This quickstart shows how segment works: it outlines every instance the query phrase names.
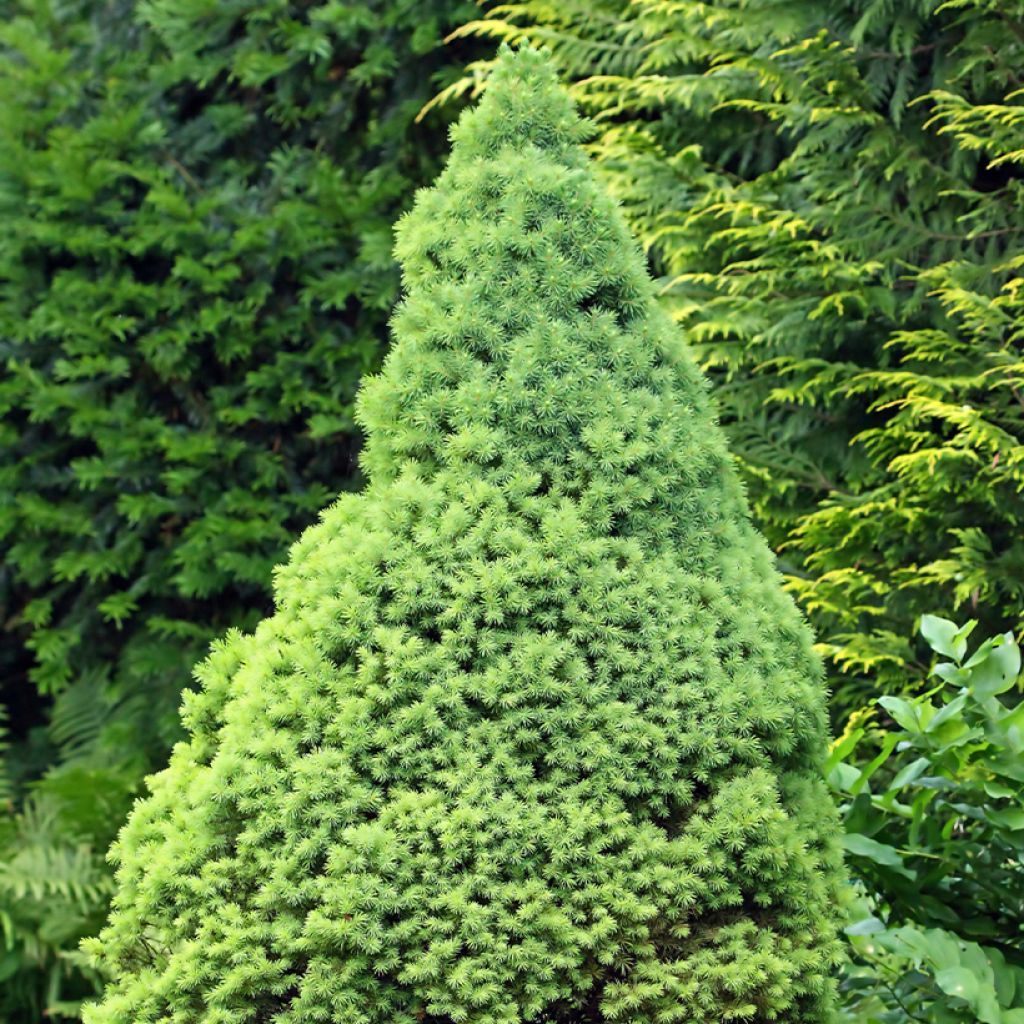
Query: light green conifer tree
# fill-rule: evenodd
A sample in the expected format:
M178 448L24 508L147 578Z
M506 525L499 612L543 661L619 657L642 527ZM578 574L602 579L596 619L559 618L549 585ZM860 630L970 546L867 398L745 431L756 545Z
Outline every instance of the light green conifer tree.
M542 55L505 53L491 89L455 129L450 165L398 229L406 296L394 320L395 346L382 373L361 392L367 489L341 498L297 544L276 579L277 611L250 636L231 634L198 672L202 687L185 701L189 736L132 815L115 849L120 886L110 924L91 949L113 977L104 1000L86 1012L86 1024L414 1024L441 1022L816 1022L829 1019L842 876L834 813L820 776L826 741L823 682L807 628L781 587L768 548L753 528L703 381L674 328L656 305L642 259L612 202L597 186L578 143L585 130Z

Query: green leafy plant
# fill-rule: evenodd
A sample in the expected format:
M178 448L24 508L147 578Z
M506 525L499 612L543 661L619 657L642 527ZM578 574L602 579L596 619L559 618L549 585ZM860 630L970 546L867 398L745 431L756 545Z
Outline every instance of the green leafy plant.
M1024 1020L1024 760L1024 703L1020 698L1021 652L1010 633L985 640L968 657L968 639L976 623L963 626L928 614L921 619L921 633L940 660L931 671L937 683L916 697L882 696L877 708L855 715L833 748L828 775L842 806L846 826L845 849L863 890L863 916L848 929L855 961L843 982L854 1021L906 1020L1019 1024Z
M276 577L276 612L248 635L235 632L216 646L185 706L189 736L134 810L115 848L118 889L109 926L88 947L113 978L102 1002L85 1010L87 1024L351 1021L596 1022L767 1020L820 1024L830 1011L843 878L835 813L822 776L827 734L822 673L807 631L754 527L700 373L656 299L640 254L578 145L585 129L538 52L506 53L484 101L457 124L449 166L399 226L397 247L407 291L394 320L395 347L360 397L367 489L341 497L299 541Z
M112 887L111 871L102 856L128 811L136 780L123 758L105 750L98 738L104 729L105 707L95 681L92 687L81 684L66 688L53 702L46 736L56 752L57 763L40 779L25 781L22 761L26 743L16 744L8 768L7 800L0 824L0 1022L16 1024L26 1020L77 1016L82 998L97 993L98 977L76 948L84 936L95 934L104 920ZM121 721L145 720L144 701L131 712L120 708Z
M75 950L81 939L96 932L103 921L112 885L109 871L92 844L92 832L76 833L72 813L54 794L32 799L20 812L0 818L0 934L0 1020L12 1022L78 1015L82 997L95 993L97 977ZM84 787L94 780L79 776L75 783Z

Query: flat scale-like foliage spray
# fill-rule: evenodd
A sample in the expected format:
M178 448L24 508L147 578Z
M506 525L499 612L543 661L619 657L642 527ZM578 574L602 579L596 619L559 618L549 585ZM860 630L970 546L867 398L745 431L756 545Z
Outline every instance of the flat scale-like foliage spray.
M807 628L781 587L770 552L752 525L703 381L674 327L658 308L641 256L578 146L585 130L541 54L506 53L482 102L456 126L449 166L397 230L406 295L394 318L394 347L381 375L365 384L359 406L366 433L364 493L342 497L298 542L276 577L276 612L248 636L231 634L205 662L183 712L190 735L135 809L115 848L119 887L110 924L91 948L113 979L86 1024L421 1024L427 1022L821 1022L829 1017L842 874L834 812L820 777L827 738L822 677Z

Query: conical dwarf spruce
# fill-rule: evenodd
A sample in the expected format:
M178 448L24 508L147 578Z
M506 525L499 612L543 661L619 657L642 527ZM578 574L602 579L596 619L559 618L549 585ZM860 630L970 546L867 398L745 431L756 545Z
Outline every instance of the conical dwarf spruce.
M829 1019L842 875L835 813L820 777L827 738L823 682L807 628L780 585L769 549L754 530L701 374L658 305L640 253L578 147L585 129L539 53L505 53L483 100L455 128L449 166L397 229L406 295L393 320L394 346L382 372L361 391L366 490L340 498L295 545L276 578L276 611L250 635L230 634L197 672L201 688L184 701L188 737L135 808L114 849L119 885L110 922L90 949L111 980L102 1001L85 1011L86 1024L509 1024L525 1021L709 1024Z

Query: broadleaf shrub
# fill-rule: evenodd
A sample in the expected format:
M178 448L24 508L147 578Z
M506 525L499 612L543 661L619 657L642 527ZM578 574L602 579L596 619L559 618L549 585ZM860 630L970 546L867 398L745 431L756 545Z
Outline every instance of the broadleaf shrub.
M754 529L702 376L656 300L640 254L578 147L585 129L542 56L506 53L483 103L458 123L448 167L400 226L397 246L406 292L393 323L395 343L382 371L361 392L366 490L342 496L298 542L275 578L276 611L250 634L233 633L215 647L184 707L189 736L134 810L115 847L118 888L110 924L89 948L113 978L102 1002L86 1010L86 1024L372 1022L566 1020L715 1022L752 1019L821 1023L830 1012L843 878L835 811L822 778L827 732L822 674L807 628L781 586L769 548Z
M861 891L861 912L847 930L854 954L842 985L852 1021L921 1021L949 1024L1020 1024L1024 1019L1024 734L1020 649L1009 632L984 640L968 655L968 640L976 623L960 625L926 614L920 630L937 657L931 672L933 685L916 697L882 696L873 707L855 714L835 744L827 770L845 821L844 844Z

